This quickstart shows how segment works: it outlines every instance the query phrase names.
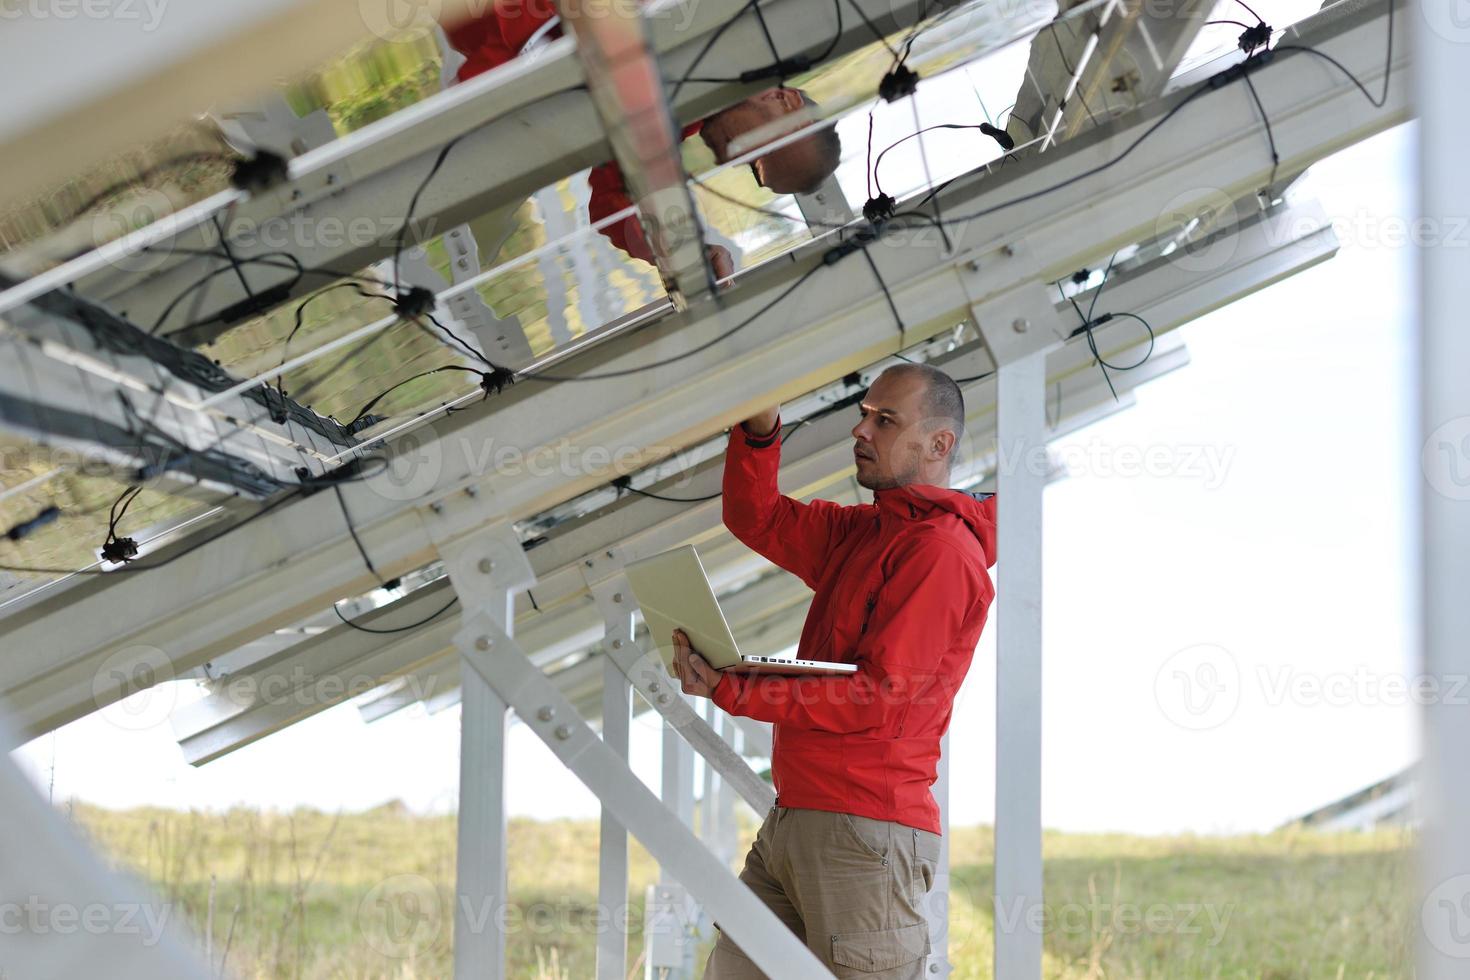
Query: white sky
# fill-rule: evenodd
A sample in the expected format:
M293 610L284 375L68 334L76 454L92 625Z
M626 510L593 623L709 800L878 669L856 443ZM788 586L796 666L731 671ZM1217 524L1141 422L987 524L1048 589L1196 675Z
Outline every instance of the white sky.
M1076 831L1225 832L1264 830L1397 771L1417 757L1413 700L1391 684L1412 679L1411 479L1419 465L1411 431L1409 339L1414 305L1413 255L1403 236L1411 215L1412 129L1401 127L1314 166L1307 186L1335 219L1343 250L1324 264L1183 327L1193 363L1138 390L1138 405L1052 445L1072 462L1073 475L1046 490L1043 815L1047 826ZM111 806L366 808L398 797L417 809L452 809L458 774L458 708L431 717L416 708L366 726L349 703L195 770L184 763L166 718L169 700L194 694L152 692L37 739L14 754L45 793ZM951 820L959 825L990 821L993 807L994 627L991 622L954 711ZM524 727L513 729L508 795L513 815L596 817L597 802ZM1179 465L1161 476L1123 476L1088 462L1158 446ZM660 739L656 722L648 715L633 723L634 769L656 787Z

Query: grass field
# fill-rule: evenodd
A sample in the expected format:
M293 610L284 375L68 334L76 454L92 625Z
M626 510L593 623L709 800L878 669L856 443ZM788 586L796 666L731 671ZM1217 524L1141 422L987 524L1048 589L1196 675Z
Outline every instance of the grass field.
M1269 836L1153 838L1059 834L1046 835L1046 906L1041 910L1001 909L1001 927L1043 929L1048 980L1319 980L1376 980L1407 976L1415 917L1409 914L1411 836L1399 832L1341 835L1283 831ZM450 976L455 842L453 817L417 817L394 807L341 816L311 811L277 814L240 810L220 814L146 810L113 812L76 805L71 817L107 855L153 884L169 917L209 943L213 963L235 978L433 978ZM590 978L599 923L596 907L597 823L511 821L511 907L499 916L507 928L511 978ZM957 980L988 978L997 916L991 913L992 837L988 827L954 829L950 952ZM654 863L633 843L629 907L605 918L631 920L629 973L641 976L642 894L657 873Z

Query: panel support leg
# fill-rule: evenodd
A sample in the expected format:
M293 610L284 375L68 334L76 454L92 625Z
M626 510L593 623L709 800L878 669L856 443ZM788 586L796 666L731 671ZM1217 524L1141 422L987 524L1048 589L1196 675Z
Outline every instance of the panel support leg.
M518 646L503 621L509 602L466 603L463 628L454 639L465 660L503 701L609 809L617 821L632 831L661 865L687 886L752 960L771 980L805 980L832 976L810 950L738 878L697 840L686 822L656 799L612 748L599 739L568 700ZM534 575L509 522L500 521L439 549L454 576L466 577L480 569L506 598L533 583ZM480 975L495 975L482 964Z
M1042 901L1041 800L1041 665L1042 493L1046 480L1045 395L1045 351L1035 351L1000 367L998 382L998 553L1003 564L998 587L995 861L995 976L1013 980L1039 980L1042 974L1043 934L1032 926Z
M1442 693L1456 691L1470 669L1470 606L1465 602L1464 585L1470 578L1470 388L1465 382L1466 365L1470 363L1470 336L1465 329L1464 284L1470 276L1470 250L1440 240L1418 250L1421 314L1415 337L1417 344L1418 400L1409 410L1418 420L1413 476L1419 504L1417 597L1424 672ZM1465 751L1470 742L1470 715L1457 697L1427 698L1422 713L1420 895L1410 919L1418 923L1418 976L1426 980L1464 977L1470 956L1470 783L1465 774ZM1470 32L1463 5L1425 0L1401 8L1406 44L1412 44L1414 79L1392 76L1391 86L1412 85L1421 120L1418 125L1419 213L1439 235L1462 226L1470 211L1470 188L1462 171L1470 140L1463 123L1463 93L1470 84L1470 62L1464 51ZM1376 98L1381 82L1367 81Z

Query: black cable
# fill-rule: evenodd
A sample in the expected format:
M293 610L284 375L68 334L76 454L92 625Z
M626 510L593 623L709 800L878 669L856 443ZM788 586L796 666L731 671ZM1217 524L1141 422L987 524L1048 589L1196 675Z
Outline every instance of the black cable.
M1388 6L1387 25L1387 47L1382 94L1376 101L1358 78L1339 61L1332 56L1309 46L1289 44L1278 45L1274 50L1278 52L1288 50L1295 50L1308 52L1328 61L1349 78L1374 108L1382 108L1386 103L1389 87L1392 64L1395 2L1390 2Z
M1077 84L1074 90L1078 96L1079 100L1093 125L1097 126L1097 122L1081 91L1081 80L1076 71L1072 68L1066 55L1061 45L1055 29L1055 21L1048 25L1059 56L1069 76L1077 79ZM1065 110L1065 102L1058 105L1059 110Z
M391 634L404 632L416 629L427 624L449 610L459 600L456 594L441 608L427 617L415 623L400 627L385 629L378 629L359 625L343 616L336 602L333 603L333 610L344 625L363 632L377 634Z
M826 263L815 265L792 283L778 295L737 325L706 342L684 352L662 360L632 368L579 376L558 376L537 372L524 375L524 380L558 382L588 382L626 376L669 365L695 355L727 339L759 318L802 286L824 267Z
M395 290L403 293L400 260L419 200L444 163L449 153L469 133L463 133L449 141L442 147L428 173L418 187L411 199L403 223L400 228L393 256L393 270Z
M984 122L977 124L965 124L951 123L935 124L924 127L899 139L885 148L879 153L876 161L872 163L872 183L877 189L880 195L884 195L879 174L882 160L886 153L907 141L928 132L941 129L950 130L977 130L997 140L1004 150L1014 149L1014 142L1004 131ZM1010 140L1010 145L1006 146L1006 140Z
M876 263L866 248L862 248L861 252L880 287L881 291L898 327L900 343L902 343L906 331L906 327L893 298L890 290Z
M1267 185L1268 189L1274 187L1280 162L1271 122L1250 76L1247 72L1242 78L1262 118L1272 160L1272 166Z
M850 4L863 22L878 41L882 43L894 59L896 65L903 63L899 54L873 22L868 17L856 0L849 0Z
M133 177L117 181L88 199L57 224L63 226L71 223L84 215L105 200L144 181L162 171L190 163L228 161L238 163L240 158L234 155L220 151L200 151L175 156L152 165Z
M348 281L326 287L307 298L296 307L293 327L282 343L280 360L276 379L278 393L283 399L287 396L283 384L283 373L285 365L289 359L289 345L304 324L305 311L312 302L335 290L346 288L352 288L362 297L369 299L382 299L392 301L392 296L368 292L357 281Z
M359 537L348 510L340 485L333 484L332 489L336 497L351 538L355 545L368 571L381 585L385 584L383 578L377 570Z

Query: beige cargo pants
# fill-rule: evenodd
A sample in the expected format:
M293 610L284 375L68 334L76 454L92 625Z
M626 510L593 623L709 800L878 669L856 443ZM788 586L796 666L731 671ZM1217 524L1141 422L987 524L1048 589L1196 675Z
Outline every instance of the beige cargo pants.
M876 980L919 980L930 948L923 903L936 874L941 837L897 823L839 813L777 806L768 811L739 876L837 977ZM703 975L706 980L757 980L765 976L721 929Z

